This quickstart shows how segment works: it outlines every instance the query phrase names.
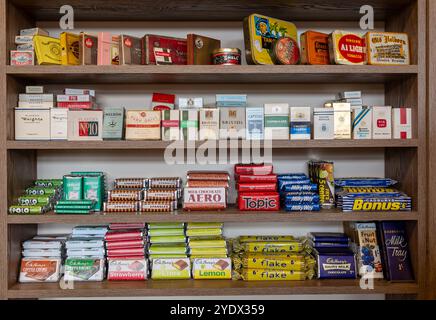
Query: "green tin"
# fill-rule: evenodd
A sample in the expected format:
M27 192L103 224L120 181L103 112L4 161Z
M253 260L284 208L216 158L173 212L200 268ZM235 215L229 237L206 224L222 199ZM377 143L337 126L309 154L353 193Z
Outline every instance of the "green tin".
M83 195L84 199L91 200L95 200L94 210L99 211L103 210L103 203L105 190L104 189L104 176L101 175L97 176L83 176Z

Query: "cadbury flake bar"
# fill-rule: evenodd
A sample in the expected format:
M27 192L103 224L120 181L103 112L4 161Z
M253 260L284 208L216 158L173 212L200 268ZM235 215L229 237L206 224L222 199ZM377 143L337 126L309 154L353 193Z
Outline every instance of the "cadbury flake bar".
M306 241L300 240L287 241L275 242L255 242L241 243L236 240L233 243L233 248L234 252L264 253L297 253L310 252L310 249L307 245Z
M302 281L308 279L312 279L315 275L313 270L305 271L279 270L257 269L243 269L239 272L234 270L232 278L235 280L254 281Z
M275 236L271 235L272 236L241 236L238 238L238 242L240 243L255 242L273 242L290 241L294 241L296 237L289 235L279 235Z
M291 255L287 257L255 254L253 255L249 254L247 255L239 256L235 256L232 258L234 269L238 270L242 268L251 269L285 270L300 271L305 271L310 269L314 269L316 262L314 258L309 255L303 255L299 254Z

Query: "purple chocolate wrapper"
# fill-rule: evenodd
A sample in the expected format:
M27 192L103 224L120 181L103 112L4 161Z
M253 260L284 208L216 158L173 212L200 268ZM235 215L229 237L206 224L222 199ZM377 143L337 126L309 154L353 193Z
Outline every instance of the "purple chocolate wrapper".
M356 279L356 267L355 256L353 252L347 249L317 249L318 279Z
M405 228L405 224L403 222L396 221L392 222L380 222L380 229L381 245L383 253L385 276L389 281L410 281L414 280L413 272L412 270L408 245L408 240Z

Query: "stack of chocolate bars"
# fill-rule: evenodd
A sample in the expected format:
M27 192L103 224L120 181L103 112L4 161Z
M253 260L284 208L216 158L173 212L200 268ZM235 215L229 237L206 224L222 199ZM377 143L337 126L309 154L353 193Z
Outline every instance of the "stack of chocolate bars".
M238 192L238 197L237 201L239 210L244 211L279 211L280 209L279 193L277 191L277 175L273 173L273 166L270 164L237 164L235 167L235 172L236 188Z
M77 171L63 177L64 192L62 200L58 202L55 208L55 212L59 214L88 214L94 211L101 211L103 208L103 203L106 183L105 174L102 172L79 172Z
M191 265L188 256L188 250L186 242L185 227L184 223L150 223L148 227L149 245L148 250L151 269L151 279L187 279L191 278Z
M290 212L313 211L320 211L320 198L317 192L318 188L317 184L311 182L311 181L304 173L291 173L289 174L282 174L278 175L278 189L280 193L281 203L284 210Z
M319 279L352 279L356 278L356 266L355 255L350 246L350 239L345 233L329 233L313 232L308 234L308 237L310 244L314 250L314 252L317 262L318 268L317 275Z
M114 223L109 225L109 230L105 237L105 241L107 250L108 270L107 280L146 280L148 276L148 264L145 255L145 223L133 223L129 224L121 223Z
M187 223L187 227L186 233L188 237L188 241L189 251L192 263L192 271L194 279L231 279L231 261L228 257L227 244L222 234L223 223L209 223Z
M107 201L104 205L104 212L171 212L177 209L182 194L181 183L181 178L163 177L161 178L124 178L116 179L114 183L114 189L107 192Z
M54 179L41 179L35 181L33 186L26 188L25 193L18 198L17 204L9 207L9 214L40 214L45 213L53 209L53 207L57 200L62 196L63 184L62 180Z
M189 211L223 210L227 208L227 198L230 178L228 171L189 171L187 174L187 181L184 190L184 198L183 209Z
M20 271L19 282L56 282L60 279L62 271L62 262L64 258L64 244L66 237L60 236L36 236L33 238L23 242L22 247L23 247Z
M276 280L280 281L293 280L302 280L311 279L314 275L314 270L315 262L313 258L310 254L310 249L304 239L299 239L292 236L285 235L283 236L242 236L234 240L233 245L233 266L234 268L233 279L237 280L241 279L247 281L265 281Z
M412 199L404 193L392 187L398 182L394 180L386 178L344 178L342 179L336 179L335 184L338 189L337 196L337 206L345 212L374 211L411 211L412 207Z
M104 244L104 238L108 230L107 226L80 226L73 228L72 234L69 238L66 244L67 248L67 258L65 261L65 281L100 281L104 280L106 272L106 252Z

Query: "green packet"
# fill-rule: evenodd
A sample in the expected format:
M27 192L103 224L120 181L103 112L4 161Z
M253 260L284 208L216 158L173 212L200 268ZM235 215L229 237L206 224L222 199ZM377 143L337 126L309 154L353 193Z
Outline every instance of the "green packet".
M184 229L185 223L181 223L175 222L177 223L173 223L169 222L171 223L149 223L148 225L148 229L170 229L174 228L179 229Z
M154 229L148 230L148 236L152 237L155 236L185 236L185 232L184 229L178 229L172 228L174 229Z
M220 228L205 228L201 229L189 229L186 231L186 235L190 237L193 236L218 236L222 235L222 229Z
M188 258L188 255L186 254L153 254L148 256L150 260L157 259L168 258L166 259L183 258Z
M154 244L161 243L186 243L186 237L183 235L177 235L173 236L153 236L149 237L149 239L150 243Z
M159 254L183 254L183 255L187 254L187 249L186 245L158 245L154 244L149 247L148 251L150 255Z
M164 259L153 259L152 264L152 269L151 278L156 280L161 279L191 279L191 264L189 258L182 258L168 259L162 258Z
M222 229L224 224L223 223L215 222L190 222L188 223L187 224L187 229L203 229L218 228Z

